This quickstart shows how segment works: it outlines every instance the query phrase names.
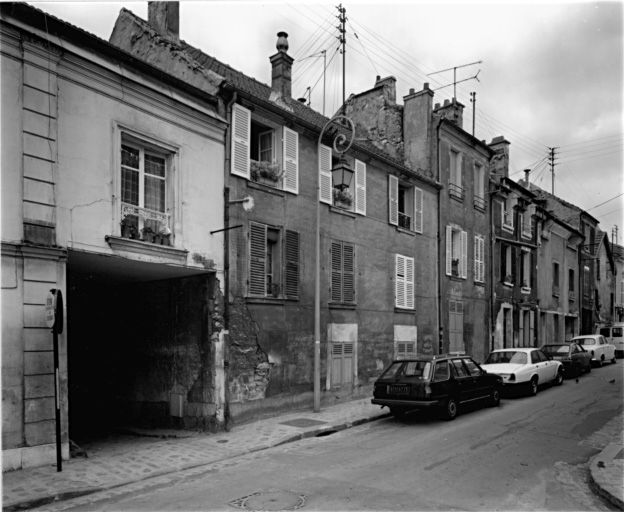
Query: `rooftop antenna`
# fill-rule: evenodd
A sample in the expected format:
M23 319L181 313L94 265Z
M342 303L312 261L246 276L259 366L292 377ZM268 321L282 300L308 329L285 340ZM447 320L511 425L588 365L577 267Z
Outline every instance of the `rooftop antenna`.
M618 245L618 231L619 229L617 225L614 225L612 228L612 234L611 238L612 244Z
M453 80L452 84L448 84L443 86L436 89L441 89L453 85L454 88L453 93L453 98L456 98L456 84L459 83L474 79L478 81L478 75L480 70L472 77L457 81L456 73L457 69L475 65L480 64L484 61L480 60L471 63L460 65L430 73L426 76L431 76L437 74L453 70Z
M320 57L322 54L323 60L323 101L322 114L325 115L326 84L327 52L325 49L310 55L298 61L300 62L306 59L311 58ZM304 93L304 97L309 89L308 103L309 107L311 100L311 87L308 87ZM313 85L316 86L316 84Z

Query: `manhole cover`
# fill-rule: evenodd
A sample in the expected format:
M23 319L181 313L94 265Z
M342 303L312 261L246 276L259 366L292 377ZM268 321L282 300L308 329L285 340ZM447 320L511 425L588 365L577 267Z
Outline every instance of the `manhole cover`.
M272 491L257 492L241 498L231 501L229 504L234 507L252 511L279 511L296 510L302 508L305 504L305 496L288 491L276 490Z
M299 427L306 427L328 423L324 421L314 420L306 418L298 418L290 421L282 422L281 424L290 426Z

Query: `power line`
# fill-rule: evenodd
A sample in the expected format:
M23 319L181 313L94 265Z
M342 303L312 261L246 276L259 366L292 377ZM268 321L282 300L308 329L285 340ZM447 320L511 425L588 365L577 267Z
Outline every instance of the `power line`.
M624 195L624 192L621 193L601 203L590 208L585 209L585 211L588 211L597 208L614 200L623 195Z

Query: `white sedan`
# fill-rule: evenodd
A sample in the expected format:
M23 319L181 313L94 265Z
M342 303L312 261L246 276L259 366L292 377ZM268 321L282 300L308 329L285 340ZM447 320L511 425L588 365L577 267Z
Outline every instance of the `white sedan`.
M491 351L485 363L480 366L489 373L497 374L503 378L503 386L507 388L520 387L526 388L531 395L536 395L538 391L538 386L547 383L553 383L560 386L563 382L563 366L561 362L549 358L538 348L508 348Z
M581 345L583 349L591 353L592 358L591 362L602 366L607 361L611 361L612 363L616 363L615 350L615 346L607 342L603 335L597 334L575 336L571 341Z

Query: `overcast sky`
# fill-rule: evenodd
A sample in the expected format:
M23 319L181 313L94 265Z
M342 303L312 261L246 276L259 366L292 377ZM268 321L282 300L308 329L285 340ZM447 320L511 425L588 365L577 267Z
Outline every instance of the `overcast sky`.
M476 137L489 141L496 135L504 135L511 143L511 178L521 180L523 168L533 168L531 181L551 192L551 175L547 157L550 147L558 146L555 170L555 194L587 210L600 221L600 227L610 235L614 225L619 225L619 243L624 246L623 95L623 2L488 3L400 2L344 2L347 17L346 96L373 87L376 75L396 77L398 102L414 87L417 91L428 81L435 90L434 103L453 97L453 70L426 76L437 71L483 61L457 70L457 97L465 105L464 128L472 132L472 106L469 93L476 91ZM276 32L284 30L289 34L289 54L295 58L293 73L293 96L300 97L311 87L311 107L323 111L323 57L318 52L326 50L328 66L325 78L325 113L330 116L342 102L342 56L338 52L336 3L228 2L182 1L180 8L180 36L184 40L258 80L270 84L269 56L275 53ZM147 2L53 2L34 2L33 5L107 40L122 6L147 19Z

